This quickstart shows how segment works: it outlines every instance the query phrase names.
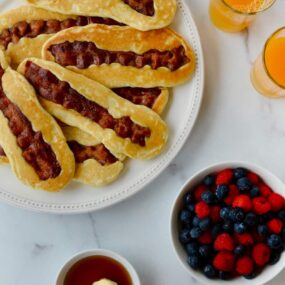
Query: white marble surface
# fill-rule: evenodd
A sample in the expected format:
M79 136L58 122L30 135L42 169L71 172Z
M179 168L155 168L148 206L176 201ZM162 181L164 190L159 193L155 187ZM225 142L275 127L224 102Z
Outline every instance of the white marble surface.
M285 159L285 99L269 100L258 95L251 86L249 78L250 65L261 49L264 41L273 30L285 24L285 0L278 0L274 7L259 17L248 32L237 34L227 34L217 31L209 21L207 7L209 1L187 0L199 28L205 53L206 71L205 95L200 115L193 132L182 151L164 173L144 190L130 199L111 208L91 214L74 216L57 216L27 212L0 203L0 284L11 285L53 285L58 269L69 257L81 250L99 247L115 250L125 256L136 268L144 285L171 285L196 283L180 265L172 249L169 232L169 216L173 200L181 186L189 176L199 169L212 163L224 160L245 160L254 162L268 168L285 181L284 163ZM285 270L271 283L275 285L284 284Z

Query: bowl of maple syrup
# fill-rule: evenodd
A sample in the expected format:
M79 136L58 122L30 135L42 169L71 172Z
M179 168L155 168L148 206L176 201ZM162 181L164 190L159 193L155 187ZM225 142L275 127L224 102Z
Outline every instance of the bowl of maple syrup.
M119 285L141 285L138 275L133 267L125 258L114 252L102 249L93 250L82 252L71 258L62 268L59 273L56 283L56 285L98 285L110 284Z

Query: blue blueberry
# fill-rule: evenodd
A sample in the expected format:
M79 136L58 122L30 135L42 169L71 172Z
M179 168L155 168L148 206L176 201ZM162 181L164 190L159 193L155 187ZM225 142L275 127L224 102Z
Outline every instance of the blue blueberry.
M211 235L213 239L215 239L221 231L222 228L220 224L217 224L213 226L211 231Z
M285 222L285 209L283 209L278 213L278 217L284 222Z
M258 234L262 236L266 236L270 233L269 232L267 225L263 224L259 225L258 224L257 230Z
M233 221L234 222L240 222L244 220L245 215L243 211L241 210L243 209L237 208L232 208L230 211L229 215L229 219Z
M257 223L258 219L256 215L257 214L251 213L247 213L249 214L246 214L244 221L246 225L250 226L251 227L255 226Z
M229 219L230 209L229 207L223 207L225 208L221 208L220 212L220 216L223 220L227 220Z
M192 223L194 227L198 227L201 221L201 219L199 219L196 215L193 219Z
M247 173L247 170L243 168L239 167L241 168L238 168L234 169L234 177L235 179L239 179L245 177Z
M203 201L207 203L207 204L211 204L215 202L216 198L215 194L210 191L205 191L207 192L202 193L201 197Z
M199 259L198 255L190 255L187 260L188 264L194 269L198 269L200 267L201 263L200 259Z
M281 238L280 237L280 236L273 234L269 236L267 240L267 243L269 247L273 249L277 249L281 246L282 242Z
M217 273L213 266L209 264L205 266L203 270L204 275L208 278L211 279L215 278L217 274Z
M216 189L216 196L218 200L222 200L228 195L229 191L229 189L227 185L225 184L220 184L222 185L218 185Z
M258 186L253 186L251 190L250 191L250 195L252 198L256 197L260 195L260 190Z
M210 226L211 225L211 221L210 218L204 218L206 219L202 219L199 224L200 229L203 231L207 230Z
M281 252L277 250L273 250L271 253L269 263L269 265L273 265L277 263L280 260L282 252Z
M254 271L253 273L246 275L242 276L245 278L249 280L256 278L257 275Z
M185 194L184 199L184 203L187 205L195 202L193 195L191 192L189 192Z
M190 229L182 229L182 230L179 235L180 242L184 244L188 243L192 240L191 236Z
M247 177L244 177L237 180L237 186L241 192L246 192L250 191L252 187L252 183L251 182Z
M230 274L226 272L220 271L219 272L219 278L222 280L229 280L230 278Z
M246 251L246 247L242 245L237 245L239 246L236 246L234 250L234 254L238 256L242 256L245 252Z
M246 232L247 228L246 224L242 222L240 223L235 223L234 226L234 231L237 233L241 234Z
M228 221L225 221L222 226L222 230L225 232L230 233L232 233L233 229L233 225L232 222Z
M195 204L193 203L188 204L186 205L186 209L187 209L191 212L195 212Z
M180 213L179 220L183 223L188 224L186 223L191 223L193 214L189 211L184 209L184 211L183 209Z
M204 179L203 181L204 185L209 187L213 185L214 185L215 180L215 176L213 175L207 175Z
M197 242L191 242L186 244L185 249L189 256L190 255L194 255L198 254L199 250L199 247Z
M265 221L268 221L274 218L275 216L276 215L272 212L269 212L265 214L264 213L263 217Z
M205 259L210 258L211 254L211 251L210 246L206 245L203 245L199 247L199 252L200 256L204 258Z
M202 234L203 233L201 229L199 227L196 227L192 228L190 232L191 238L195 239L199 238Z

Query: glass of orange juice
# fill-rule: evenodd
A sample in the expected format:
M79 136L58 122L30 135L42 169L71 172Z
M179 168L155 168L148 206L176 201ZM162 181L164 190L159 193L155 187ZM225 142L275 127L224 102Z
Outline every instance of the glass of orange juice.
M263 52L257 59L254 64L251 71L251 80L253 85L258 92L265 96L272 97L278 97L285 96L285 27L282 27L272 34L266 43L264 47Z
M219 29L226 32L240 32L246 28L252 23L256 16L256 14L269 8L277 0L210 0L209 11L210 17L213 24Z

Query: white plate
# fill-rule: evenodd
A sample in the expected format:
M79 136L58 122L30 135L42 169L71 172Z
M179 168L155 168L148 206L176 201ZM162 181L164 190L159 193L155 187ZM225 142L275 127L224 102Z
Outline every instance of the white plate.
M129 197L143 188L160 174L169 164L174 158L182 147L191 131L193 127L198 114L203 93L204 79L203 55L199 36L193 19L189 10L183 0L178 0L178 12L172 27L186 38L190 43L196 54L197 66L193 79L184 85L178 87L173 91L173 95L168 108L165 113L165 119L170 129L169 142L164 152L156 159L149 161L130 161L126 163L124 171L118 181L109 186L102 188L94 188L73 182L65 189L59 193L49 193L38 190L32 190L17 181L7 166L1 166L0 171L0 200L19 207L33 210L54 213L81 213L100 209L109 206ZM18 5L23 1L20 0L2 0L0 4L0 9L5 10Z

